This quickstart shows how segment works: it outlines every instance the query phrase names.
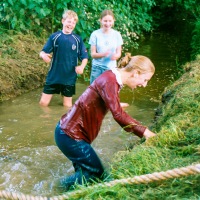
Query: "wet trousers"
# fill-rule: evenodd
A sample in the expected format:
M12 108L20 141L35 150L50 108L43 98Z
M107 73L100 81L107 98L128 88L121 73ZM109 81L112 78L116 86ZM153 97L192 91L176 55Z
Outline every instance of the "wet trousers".
M94 150L91 145L83 140L79 140L79 141L73 139L63 132L58 122L55 131L55 141L58 147L67 158L72 162L75 172L75 173L61 180L61 184L67 188L68 188L76 183L77 184L81 184L81 185L96 179L102 179L103 177L104 172L104 168L98 156Z

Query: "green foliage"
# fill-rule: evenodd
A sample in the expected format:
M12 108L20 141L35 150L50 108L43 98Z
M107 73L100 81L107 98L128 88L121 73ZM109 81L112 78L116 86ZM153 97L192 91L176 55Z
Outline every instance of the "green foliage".
M166 9L165 12L169 12L170 9L172 14L174 11L174 15L178 13L176 12L179 12L179 15L176 17L180 19L187 18L187 19L192 18L197 18L199 15L199 9L200 9L198 5L197 0L189 0L185 1L181 0L156 0L157 9L158 8L164 12L164 9ZM171 17L170 15L169 17Z
M190 27L186 29L191 32L193 28L191 25L195 24L199 16L200 8L195 0L182 1L178 0L105 0L101 1L95 0L90 0L86 1L80 0L76 0L72 1L68 0L1 0L0 5L0 32L4 32L4 30L12 30L21 32L26 34L32 32L40 37L44 37L44 33L47 33L46 37L52 33L62 28L61 19L64 9L71 9L78 13L79 21L74 32L81 35L89 50L89 45L88 43L89 37L92 32L100 27L99 21L100 13L105 9L110 9L114 11L115 17L116 19L114 28L121 33L124 41L123 50L125 53L130 47L137 48L138 46L138 40L147 32L151 32L154 28L161 27L165 27L167 31L171 28L177 28L178 23L181 24L190 24ZM198 22L196 28L193 34L193 41L192 46L194 50L193 56L199 52L199 47L194 44L199 41ZM173 26L175 22L177 26Z
M62 28L61 21L62 14L65 9L69 9L73 10L77 13L79 18L79 22L76 27L76 32L81 35L84 41L88 41L90 34L96 29L100 28L99 21L99 17L101 12L105 9L112 9L114 12L116 20L115 29L121 32L125 43L124 47L125 46L132 41L131 46L137 47L137 43L136 41L139 37L145 31L151 31L152 27L152 18L150 14L150 10L155 3L154 0L145 0L141 1L137 0L131 1L133 0L116 0L118 1L106 0L101 1L93 0L84 1L82 0L76 0L74 1L66 0L7 0L2 0L0 4L0 16L1 28L11 30L22 31L20 32L26 33L30 31L38 35L42 35L44 30L50 33L54 32Z
M37 34L41 34L42 30L44 29L48 30L52 30L55 25L56 21L54 18L56 10L60 11L64 9L62 8L67 6L67 1L62 1L62 5L61 3L55 4L55 0L33 0L35 1L29 0L12 0L6 1L8 0L2 0L0 4L0 17L2 25L5 29L11 30L11 29L26 33L30 31L32 31Z
M167 30L171 29L175 29L175 31L179 22L179 24L190 23L194 23L197 19L199 15L200 9L198 5L197 0L189 0L185 1L181 0L156 0L156 5L153 9L154 14L153 16L157 26L160 27L164 28Z
M167 32L176 33L176 35L181 36L183 40L186 40L191 41L192 39L191 49L186 49L184 46L185 52L191 52L192 50L192 54L191 58L194 59L195 57L199 52L199 43L198 43L200 35L199 29L196 24L196 30L193 32L194 27L196 23L198 23L199 19L200 7L198 0L189 0L185 1L181 0L155 0L156 5L152 9L152 15L154 23L154 28L157 29L163 30ZM193 33L193 39L192 36L192 31Z
M198 54L200 54L200 18L196 23L194 31L192 33L193 36L192 37L191 48L192 46L192 59L195 59Z

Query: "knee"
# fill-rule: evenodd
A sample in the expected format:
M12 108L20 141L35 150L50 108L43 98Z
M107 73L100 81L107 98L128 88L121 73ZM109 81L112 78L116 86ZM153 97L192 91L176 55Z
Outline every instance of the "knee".
M39 104L41 106L46 107L50 104L49 103L42 101L40 101Z

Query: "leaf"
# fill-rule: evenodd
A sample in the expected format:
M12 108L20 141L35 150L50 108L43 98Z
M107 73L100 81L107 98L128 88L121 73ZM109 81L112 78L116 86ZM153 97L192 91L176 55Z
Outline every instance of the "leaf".
M26 0L20 0L21 4L27 6L27 4Z
M9 4L13 5L13 1L12 0L8 0Z
M25 14L25 10L24 9L20 9L20 11L19 12L21 16Z
M36 24L40 25L40 21L37 17L34 21L36 22Z

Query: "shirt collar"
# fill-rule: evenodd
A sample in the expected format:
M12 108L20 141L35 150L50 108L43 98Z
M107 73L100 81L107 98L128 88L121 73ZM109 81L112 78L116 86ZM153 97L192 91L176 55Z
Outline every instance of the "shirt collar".
M111 69L114 74L115 74L116 78L117 81L120 86L120 90L123 86L123 85L120 73L119 72L117 69L118 68L113 68Z

